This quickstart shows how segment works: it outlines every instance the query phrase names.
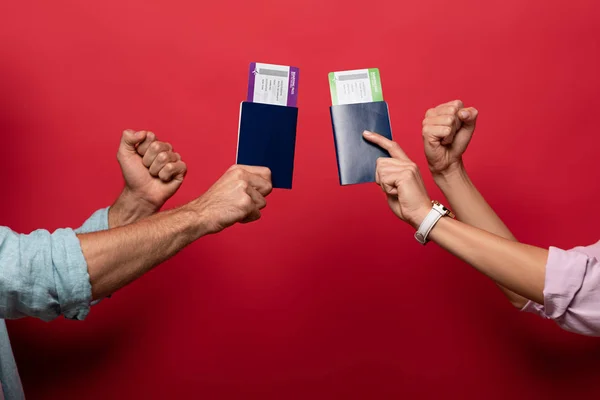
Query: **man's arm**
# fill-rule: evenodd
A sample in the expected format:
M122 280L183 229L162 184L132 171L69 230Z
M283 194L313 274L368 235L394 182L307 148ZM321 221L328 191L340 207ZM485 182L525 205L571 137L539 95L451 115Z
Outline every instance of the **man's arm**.
M135 280L157 265L173 256L186 246L210 232L208 221L191 207L184 207L159 213L137 222L106 231L78 235L82 251L87 264L92 291L92 300L103 298Z
M136 279L153 267L174 255L181 249L209 232L209 225L205 217L189 206L156 214L144 220L113 229L76 235L71 229L61 229L51 233L42 229L27 235L19 235L4 227L0 229L0 319L10 319L31 316L47 321L51 320L62 314L71 319L83 319L88 315L90 301L103 298Z
M271 192L270 170L260 167L233 166L202 196L179 209L163 212L122 227L93 233L76 234L72 229L61 229L51 234L46 231L36 231L28 235L19 235L4 227L0 227L0 318L6 319L33 316L48 321L62 314L71 319L84 319L88 312L92 300L107 296L136 279L152 268L175 254L184 247L205 234L216 233L238 222L251 222L261 218L260 210L266 206L265 196Z
M423 134L425 150L431 172L436 183L443 193L457 218L465 223L512 241L516 241L515 237L482 196L468 176L462 160L462 155L468 146L474 131L478 112L473 108L464 108L462 101L453 101L429 110L423 122ZM498 284L499 287L514 306L521 309L528 303L527 299Z
M138 278L157 265L168 259L192 242L209 233L216 233L237 222L250 222L260 218L260 209L266 206L265 196L271 192L270 172L267 168L234 166L206 193L196 200L178 209L162 212L128 225L106 231L80 235L81 248L87 264L92 288L92 299L97 300L109 295Z

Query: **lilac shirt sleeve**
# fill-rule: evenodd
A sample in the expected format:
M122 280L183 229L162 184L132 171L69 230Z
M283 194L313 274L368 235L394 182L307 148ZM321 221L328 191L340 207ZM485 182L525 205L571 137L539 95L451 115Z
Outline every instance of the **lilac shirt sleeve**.
M580 247L566 251L550 246L546 269L544 295L544 306L531 301L526 304L522 311L533 312L545 318L554 320L559 326L565 330L585 335L600 336L600 264L598 260L600 253L600 242L590 247Z

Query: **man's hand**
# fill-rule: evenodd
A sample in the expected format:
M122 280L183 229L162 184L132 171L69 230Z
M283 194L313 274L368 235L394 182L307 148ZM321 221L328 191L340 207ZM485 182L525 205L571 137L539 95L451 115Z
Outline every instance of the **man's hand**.
M269 195L272 190L271 173L269 169L264 167L234 165L205 193L190 205L206 223L207 233L216 233L238 222L246 223L258 220L261 216L260 210L266 206L265 197Z
M422 132L423 136L426 157L428 161L430 170L434 176L442 176L453 172L457 169L462 168L462 155L466 150L474 132L478 111L474 108L465 108L461 100L456 100L438 106L427 111L424 119Z
M145 131L124 130L117 157L123 173L127 190L133 195L155 212L159 210L169 198L173 196L182 184L187 171L186 165L181 159L180 155L174 152L172 146L166 142L158 141L154 133Z
M186 164L181 160L180 154L174 152L172 147L169 143L158 141L154 133L145 131L124 130L117 154L117 159L121 167L125 183L125 187L119 198L111 208L109 215L109 224L111 228L133 222L138 219L151 215L158 211L168 199L174 195L181 185L187 172Z
M376 181L387 195L388 205L399 218L417 228L424 219L431 209L431 202L417 166L407 156L397 143L375 133L369 132L364 132L365 139L388 151L392 158L381 158L377 159Z

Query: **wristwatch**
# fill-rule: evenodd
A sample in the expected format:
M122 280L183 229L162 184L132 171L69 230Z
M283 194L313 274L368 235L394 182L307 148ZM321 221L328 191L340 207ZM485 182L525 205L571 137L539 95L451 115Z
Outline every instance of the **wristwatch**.
M447 208L439 202L434 200L432 203L432 210L428 214L420 225L415 235L416 240L424 246L428 241L427 237L433 228L442 217L447 216L451 218L455 218L455 215Z

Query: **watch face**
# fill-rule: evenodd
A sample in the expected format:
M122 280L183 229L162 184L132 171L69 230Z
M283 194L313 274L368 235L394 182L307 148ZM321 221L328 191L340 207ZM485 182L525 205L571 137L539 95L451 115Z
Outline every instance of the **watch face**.
M416 232L418 233L415 233L415 238L421 243L425 242L424 241L424 238L422 234L420 232Z

